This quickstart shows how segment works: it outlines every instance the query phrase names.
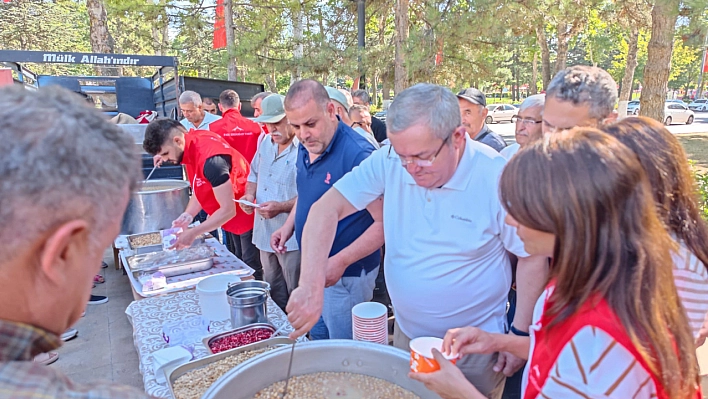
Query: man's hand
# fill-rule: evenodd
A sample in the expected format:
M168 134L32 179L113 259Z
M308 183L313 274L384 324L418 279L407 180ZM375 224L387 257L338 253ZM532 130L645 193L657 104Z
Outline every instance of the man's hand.
M239 203L240 208L247 214L251 215L254 211L254 208L250 206L246 205L242 203ZM240 198L240 200L244 200L253 203L255 203L255 198L253 195L247 194Z
M329 257L326 269L326 278L325 287L329 287L335 285L339 280L342 276L348 265L342 263L337 255L339 254Z
M185 231L188 227L190 223L191 224L194 218L190 213L184 212L176 219L172 222L172 228L181 228Z
M515 373L522 368L526 361L517 357L510 353L506 352L499 352L498 358L496 363L493 368L494 372L503 372L504 376L511 377Z
M314 292L306 286L298 286L292 293L286 307L286 311L288 315L288 319L295 331L288 336L293 340L307 333L318 321L322 312L323 306L323 298L324 294L323 290L317 290L320 292Z
M282 213L282 207L280 202L274 201L268 201L259 205L261 206L256 210L260 215L266 219L270 219Z
M189 228L178 234L176 243L169 249L180 249L188 247L193 243L196 238L198 234L196 232L194 228Z
M292 236L294 230L286 228L286 226L284 226L274 232L271 237L271 246L273 250L277 253L282 254L287 252L287 248L285 244Z
M439 351L433 349L433 356L440 366L440 370L432 373L409 373L409 378L422 382L429 389L435 392L443 399L475 399L484 397L465 377L459 368L446 359Z
M447 354L457 355L480 354L489 354L497 352L496 345L495 334L491 334L475 327L466 327L448 330L443 340L443 352Z
M160 167L163 162L162 156L158 154L158 155L153 156L153 165L157 167Z

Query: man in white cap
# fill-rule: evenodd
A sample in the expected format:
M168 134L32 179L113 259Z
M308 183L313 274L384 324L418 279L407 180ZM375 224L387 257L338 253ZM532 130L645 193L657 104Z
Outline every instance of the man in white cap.
M379 144L376 140L372 133L370 133L363 129L359 125L355 126L349 115L349 111L353 103L351 97L348 99L342 90L341 91L332 87L326 86L325 89L326 89L330 99L335 107L335 112L339 119L348 126L352 127L355 131L368 140L376 149L380 148Z
M285 310L290 293L297 287L300 268L300 252L294 236L289 239L286 244L287 252L277 254L270 246L270 236L285 223L297 199L296 174L296 165L299 143L292 128L285 117L284 96L275 94L264 98L260 104L262 112L254 121L266 125L270 134L262 142L252 162L245 195L240 199L259 204L258 209L241 203L241 207L248 215L256 211L253 232L253 243L260 252L260 258L264 271L264 278L271 286L271 296L278 306Z

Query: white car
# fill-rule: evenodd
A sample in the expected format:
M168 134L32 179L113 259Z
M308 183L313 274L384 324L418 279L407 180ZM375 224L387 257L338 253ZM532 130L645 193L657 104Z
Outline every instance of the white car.
M708 111L708 99L698 99L693 101L693 102L689 104L689 109L696 112L701 111L706 112L704 111Z
M511 122L513 117L518 114L519 109L510 104L493 104L485 106L488 110L488 115L484 121L488 124L494 123L496 122L507 121Z
M665 102L665 118L664 122L666 126L677 123L682 123L689 124L693 123L694 119L694 112L687 108L688 107L676 102Z
M629 101L627 105L627 115L637 115L639 114L640 106L640 101L638 100L632 100L634 101Z

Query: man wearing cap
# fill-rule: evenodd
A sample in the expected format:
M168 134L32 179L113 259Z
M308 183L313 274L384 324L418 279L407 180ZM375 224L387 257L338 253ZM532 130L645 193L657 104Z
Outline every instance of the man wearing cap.
M325 88L331 100L335 107L335 112L341 121L352 128L363 137L367 139L377 150L380 146L373 135L360 127L361 126L355 126L349 115L349 110L353 104L346 96L343 91L327 86Z
M276 94L263 99L260 105L262 110L259 117L255 118L255 122L266 124L270 133L261 144L252 162L245 195L241 199L258 204L253 231L253 243L260 252L260 259L263 266L265 280L271 285L271 296L280 309L285 309L290 293L297 287L300 267L300 253L295 237L290 238L286 243L287 252L277 254L270 246L271 234L284 225L296 201L297 196L296 177L296 165L299 143L292 128L286 119L283 105L284 96ZM254 208L242 203L241 208L248 214L254 213Z
M493 148L498 152L507 146L506 142L497 134L491 130L485 122L488 112L486 105L486 97L481 91L475 88L467 88L457 94L460 110L462 120L462 124L471 138L476 141L483 143Z

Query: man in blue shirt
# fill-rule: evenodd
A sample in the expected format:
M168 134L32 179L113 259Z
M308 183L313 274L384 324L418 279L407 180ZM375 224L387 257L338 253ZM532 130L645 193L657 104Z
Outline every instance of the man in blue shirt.
M327 92L321 84L312 80L301 80L290 87L284 103L286 115L300 142L297 164L297 202L286 223L272 235L271 244L276 253L286 252L285 243L294 232L299 245L303 248L302 257L308 256L307 246L317 245L332 246L326 269L326 290L295 289L286 310L291 308L293 301L306 306L314 312L322 312L322 319L326 327L325 331L312 332L311 339L352 339L351 308L357 304L371 300L380 261L380 243L374 243L348 247L369 229L382 229L382 198L376 201L366 210L359 211L339 221L333 242L309 243L301 241L304 225L311 207L339 179L354 168L374 151L374 147L363 137L338 119ZM310 285L313 273L301 273L300 284ZM318 281L321 287L324 282Z

